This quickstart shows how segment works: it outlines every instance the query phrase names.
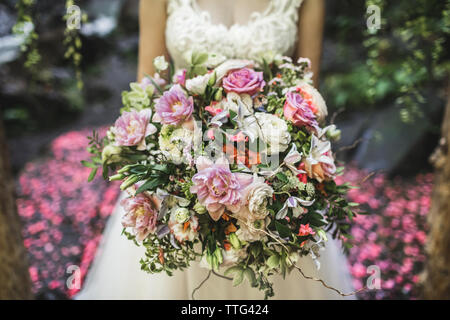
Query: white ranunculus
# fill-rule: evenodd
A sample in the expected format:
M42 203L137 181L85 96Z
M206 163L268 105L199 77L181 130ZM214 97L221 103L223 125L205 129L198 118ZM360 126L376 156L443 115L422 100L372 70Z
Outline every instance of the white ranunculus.
M168 67L169 66L167 61L166 61L164 56L159 56L154 59L153 63L155 67L158 71L163 71L167 69Z
M267 206L268 202L272 197L274 192L271 186L265 183L265 179L261 177L256 177L251 185L247 188L246 193L247 191L246 198L248 202L248 207L250 215L247 219L256 220L265 219L269 213Z
M267 113L258 112L251 116L246 118L244 122L245 127L252 135L257 136L267 145L266 151L268 155L284 152L289 146L291 139L288 129L287 123L282 119Z
M168 155L169 160L176 164L180 164L187 160L186 156L184 154L185 148L191 146L193 143L193 131L187 129L182 127L175 128L169 125L164 125L161 130L159 138L159 143L160 149L167 157Z
M204 94L207 85L210 78L213 73L208 73L206 74L197 76L191 79L186 80L186 88L189 92L200 95Z

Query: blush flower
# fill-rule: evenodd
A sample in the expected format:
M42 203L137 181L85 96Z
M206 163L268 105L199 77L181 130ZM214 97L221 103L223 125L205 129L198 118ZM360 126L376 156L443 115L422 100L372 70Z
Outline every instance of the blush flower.
M232 173L229 168L229 164L225 157L219 158L215 163L209 159L202 156L197 159L197 167L198 173L192 177L193 186L189 189L192 193L196 193L200 203L206 207L212 219L216 221L220 219L225 209L235 212L241 208L242 194L243 190L253 181L252 175L241 173Z
M307 101L298 93L292 92L288 92L286 96L286 100L283 111L284 111L284 117L290 121L295 125L299 127L304 126L316 130L318 127L318 123L316 119L316 116L309 106Z
M303 83L298 84L296 90L303 98L309 107L313 112L319 121L323 121L328 114L326 103L323 98L319 92L312 86L305 82L301 82Z
M263 79L263 72L257 72L252 69L248 68L244 68L230 72L223 80L223 86L226 92L234 92L240 94L247 94L252 95L261 91L264 87L266 83Z
M122 218L122 226L126 228L128 227L132 228L134 234L136 235L136 239L140 241L144 240L148 235L156 231L157 217L158 215L153 202L147 195L142 193L133 197L127 198L121 201L121 204L126 212Z
M191 117L193 110L193 97L187 97L180 85L175 85L168 91L166 91L156 104L155 108L156 112L155 116L153 120L157 122L162 122L163 124L178 125L187 120Z
M145 109L139 112L134 110L129 112L125 112L115 121L115 126L111 128L111 132L115 135L116 146L137 146L137 150L145 150L146 146L145 138L150 135L155 133L157 129L154 125L150 123L152 112L150 109Z

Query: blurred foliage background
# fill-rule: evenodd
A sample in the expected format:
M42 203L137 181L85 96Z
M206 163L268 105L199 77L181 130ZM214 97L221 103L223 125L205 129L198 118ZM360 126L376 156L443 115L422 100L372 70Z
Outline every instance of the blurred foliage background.
M448 35L450 27L450 2L439 0L392 1L380 0L328 0L320 89L326 99L331 114L339 112L335 122L343 128L341 147L356 145L339 153L339 158L371 170L382 170L392 174L411 174L430 169L427 159L437 142L449 71ZM16 172L27 161L41 154L52 137L66 130L111 123L118 113L120 105L120 93L135 76L138 40L138 0L70 0L57 2L45 0L4 0L0 6L0 85L0 101L11 147ZM80 30L74 32L66 29L66 7L77 4L84 12ZM381 29L370 33L366 24L368 16L367 9L371 5L378 5L381 11ZM33 26L27 37L23 33L27 28L23 25L31 21ZM21 55L20 48L26 46L27 52ZM23 144L29 146L25 155ZM80 79L84 86L80 91ZM22 23L13 28L17 21Z

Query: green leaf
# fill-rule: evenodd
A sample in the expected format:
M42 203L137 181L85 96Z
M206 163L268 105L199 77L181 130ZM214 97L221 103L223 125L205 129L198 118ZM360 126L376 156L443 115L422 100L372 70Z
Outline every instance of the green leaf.
M91 182L95 177L97 173L98 169L99 168L95 168L93 169L92 169L88 178L88 182Z
M95 164L84 160L82 160L81 163L83 166L94 169L97 167Z
M280 172L276 174L276 177L281 181L286 183L288 182L288 178L287 177L283 172Z
M234 266L229 268L224 272L225 277L226 276L230 275L238 271L242 270L242 268L238 266Z
M250 268L247 267L244 271L244 274L251 286L251 287L255 287L257 286L257 282L256 277L254 271Z
M273 269L279 266L280 261L280 257L276 254L275 254L271 256L270 256L268 260L267 259L266 264L269 268Z
M277 221L275 221L275 225L276 229L282 238L290 237L292 232L291 229L287 226Z
M160 185L164 183L165 179L160 178L162 177L158 177L147 181L136 191L136 194L138 194L148 190L153 190Z
M237 286L241 284L244 278L244 270L241 269L241 270L235 273L233 280L233 286Z

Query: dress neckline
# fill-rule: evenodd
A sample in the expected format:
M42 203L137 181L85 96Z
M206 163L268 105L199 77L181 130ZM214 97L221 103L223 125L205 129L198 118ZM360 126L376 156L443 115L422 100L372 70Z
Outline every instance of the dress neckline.
M274 0L269 0L269 1L266 7L263 11L254 11L250 14L246 23L234 23L229 26L223 23L213 22L210 12L207 10L203 9L198 5L197 0L191 0L189 6L194 13L202 17L206 17L209 24L213 27L217 27L224 28L227 32L235 28L244 27L250 27L256 20L260 18L265 17L269 14L273 6Z

